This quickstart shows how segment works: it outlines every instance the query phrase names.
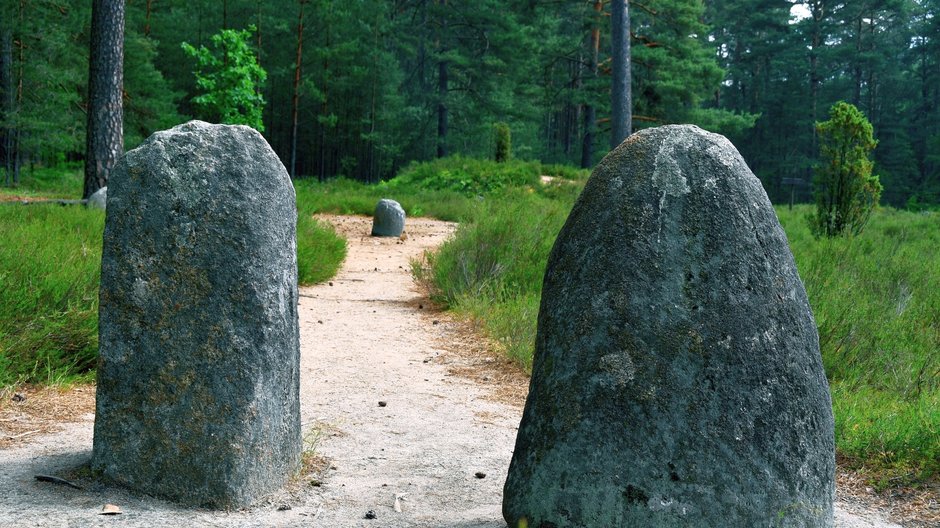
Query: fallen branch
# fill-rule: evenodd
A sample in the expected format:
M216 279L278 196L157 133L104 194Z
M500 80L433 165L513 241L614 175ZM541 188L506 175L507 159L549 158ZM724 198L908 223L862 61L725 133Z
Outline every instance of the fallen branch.
M0 202L0 205L25 205L48 204L55 204L64 206L71 205L86 205L89 201L86 199L73 200L63 199L44 199L42 200L26 200L4 201Z
M47 482L66 486L81 490L83 488L67 480L58 477L45 475L35 475L35 480L43 482Z

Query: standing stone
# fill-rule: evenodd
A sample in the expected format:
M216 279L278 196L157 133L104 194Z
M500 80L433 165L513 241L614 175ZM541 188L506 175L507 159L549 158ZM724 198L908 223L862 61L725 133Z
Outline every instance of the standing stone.
M302 445L299 406L299 354L294 189L281 162L260 134L247 126L215 125L194 121L155 134L124 157L111 175L103 248L99 315L100 357L92 466L104 476L132 488L188 504L224 508L242 507L277 489L299 468Z
M601 527L831 527L833 523L834 465L834 429L829 392L820 356L816 327L784 233L762 187L733 146L723 137L689 126L670 126L640 131L608 155L594 172L555 243L545 275L530 390L505 488L503 512L511 528L525 517L530 528Z
M95 192L88 198L87 207L94 208L102 210L106 210L107 202L107 186L104 186Z
M405 212L401 205L396 201L388 199L381 199L376 206L373 221L372 236L397 237L401 235L404 229L405 219Z

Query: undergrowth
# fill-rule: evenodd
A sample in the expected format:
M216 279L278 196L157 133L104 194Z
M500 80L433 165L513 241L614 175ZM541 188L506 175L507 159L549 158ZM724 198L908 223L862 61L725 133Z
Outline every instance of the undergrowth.
M104 212L79 206L0 204L0 387L21 384L58 384L93 380L97 360L98 338L98 297ZM302 284L321 282L334 276L346 254L346 243L332 228L313 219L309 205L299 200L297 235L298 280ZM39 198L75 198L81 195L81 172L71 169L38 169L25 174L21 185L14 189L0 188L0 196L27 196Z
M104 216L102 212L83 208L42 205L20 206L0 206L0 387L22 382L52 384L90 377L96 363L98 288Z
M833 397L838 451L845 460L874 471L877 485L924 482L940 476L940 250L940 214L919 213L882 209L874 215L862 237L814 240L803 220L810 208L798 207L793 211L777 210L787 234L819 328L821 350ZM419 268L418 276L431 284L439 301L477 320L490 337L503 345L505 352L527 370L531 368L541 287L548 252L574 200L563 196L547 201L538 196L509 193L504 200L493 200L478 208L459 229L457 235L427 260L430 267Z

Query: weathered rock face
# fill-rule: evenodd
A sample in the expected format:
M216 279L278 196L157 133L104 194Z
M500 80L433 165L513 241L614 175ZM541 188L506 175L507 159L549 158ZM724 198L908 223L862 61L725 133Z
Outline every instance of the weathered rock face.
M405 219L405 212L401 205L396 201L388 199L381 199L376 206L373 221L372 236L391 236L396 237L401 235L404 229Z
M90 196L88 200L87 207L91 208L95 208L103 210L106 210L107 202L107 186L101 188Z
M727 139L690 126L671 126L640 131L606 157L592 175L553 248L545 276L530 390L505 488L503 511L510 526L527 517L529 527L827 527L833 524L834 464L833 418L815 324L786 239L759 181Z
M245 126L212 125L195 121L155 134L124 157L111 176L103 249L100 298L100 358L92 467L106 476L137 490L196 505L227 508L247 505L277 488L299 468L302 445L299 408L299 348L296 261L296 211L294 191L285 168L259 133Z

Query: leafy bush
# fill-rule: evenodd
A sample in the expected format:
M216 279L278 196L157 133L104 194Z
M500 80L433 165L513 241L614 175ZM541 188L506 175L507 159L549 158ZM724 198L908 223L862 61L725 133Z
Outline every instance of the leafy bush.
M498 163L507 162L511 157L511 131L509 125L505 123L498 123L494 125L495 141L495 149L494 160Z
M814 183L817 209L812 219L812 229L816 236L834 237L845 234L857 235L862 231L879 199L883 189L877 175L872 175L873 162L869 160L870 153L878 143L873 137L872 125L856 107L844 102L838 102L830 109L830 120L815 124L820 143L821 165L816 168Z
M803 219L811 211L806 205L790 211L778 209L819 327L822 354L833 397L838 452L848 460L894 481L923 482L940 475L940 252L940 214L883 210L873 216L865 238L816 239ZM506 354L524 367L531 368L542 279L549 251L574 201L571 195L548 196L516 191L501 199L487 200L479 205L453 238L428 259L431 268L419 268L418 277L433 283L437 299L477 320L483 330L504 347Z
M429 162L413 163L400 172L397 177L387 182L388 189L396 190L401 189L451 191L467 196L485 195L511 187L530 186L538 185L541 172L541 165L537 163L518 161L508 161L502 164L494 161L454 156Z
M205 118L222 123L247 125L264 132L262 113L265 102L259 90L268 76L258 62L256 55L249 43L255 27L250 26L245 30L224 29L211 37L213 51L203 46L197 49L184 41L181 45L184 51L196 60L196 68L194 72L197 87L201 93L192 99Z

